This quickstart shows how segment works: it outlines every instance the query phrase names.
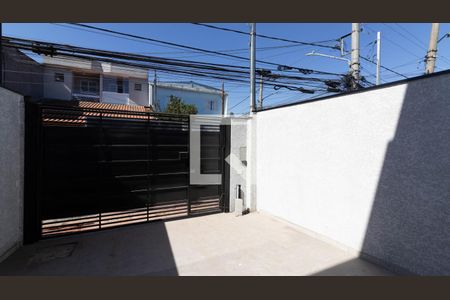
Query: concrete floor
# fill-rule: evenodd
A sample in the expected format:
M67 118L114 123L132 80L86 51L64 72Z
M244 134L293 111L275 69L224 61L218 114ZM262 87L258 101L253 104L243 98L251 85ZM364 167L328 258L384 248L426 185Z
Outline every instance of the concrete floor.
M294 226L263 214L253 213L242 217L236 217L232 214L219 214L180 220L142 224L102 231L44 240L35 244L23 247L0 264L0 275L74 275L78 276L161 275L392 275L380 267L358 258L348 252L298 231Z

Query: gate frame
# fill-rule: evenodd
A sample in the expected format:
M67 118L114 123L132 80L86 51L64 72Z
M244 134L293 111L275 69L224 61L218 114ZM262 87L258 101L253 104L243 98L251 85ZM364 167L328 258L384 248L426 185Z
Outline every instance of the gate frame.
M24 209L23 238L24 244L30 244L43 239L42 234L42 217L41 204L43 196L42 184L44 167L44 134L42 118L43 109L48 108L65 108L76 109L76 107L68 107L66 101L60 101L56 104L49 104L41 102L32 102L31 99L26 97L25 100L25 154L24 177ZM219 199L219 207L221 212L229 212L229 200L230 166L226 161L231 149L231 125L220 125L221 137L224 141L223 166L222 181L221 188L222 192ZM187 192L187 216L170 218L170 220L182 219L200 215L191 213L191 185L189 181ZM98 229L84 232L70 233L70 235L87 233L102 230L112 229L117 227L107 228L101 228L101 224ZM122 225L120 226L131 226L148 222L161 221L161 219ZM150 119L150 115L171 115L173 114L158 113L152 112L149 116L148 122ZM190 136L189 136L187 148L188 154L190 153ZM217 212L207 212L201 215L213 214ZM190 170L190 157L188 160L188 167ZM187 129L190 131L190 121ZM117 112L126 113L126 112L117 110ZM61 234L60 236L64 236L68 234ZM80 112L84 109L80 107ZM102 109L98 109L100 113Z

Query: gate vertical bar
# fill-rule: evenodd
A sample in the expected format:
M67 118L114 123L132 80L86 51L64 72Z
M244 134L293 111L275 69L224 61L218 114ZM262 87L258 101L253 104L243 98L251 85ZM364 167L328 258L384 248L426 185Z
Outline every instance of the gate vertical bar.
M187 170L188 168L187 177L187 202L188 210L187 215L190 216L191 214L191 193L190 174L190 150L191 152L190 145L190 135L191 131L190 116L188 116L187 119L187 124L188 128L187 133L188 138L187 145L187 153L188 165Z
M229 162L226 162L226 158L229 157L231 150L231 124L229 125L221 125L221 136L220 141L221 145L221 149L222 169L222 194L220 206L223 212L229 212L229 208L230 194L229 192L230 188L230 166Z
M106 161L106 157L104 154L104 142L103 121L103 114L104 113L100 112L100 148L99 146L100 157L99 157L101 161L100 166L100 172L101 176L102 188L104 188L105 184L105 174L104 169L107 162ZM101 229L102 221L102 201L103 201L102 197L98 197L99 201L98 206L99 211L98 214L98 221L99 229Z
M147 153L146 152L147 166L147 172L146 170L147 176L147 202L146 207L147 217L147 221L149 221L149 217L150 195L151 182L150 173L150 154L151 148L150 150L151 144L150 125L150 113L147 113L147 145L146 149Z
M42 212L42 202L44 198L45 192L44 185L43 183L46 175L44 169L45 163L44 165L45 159L45 147L44 149L45 136L43 122L43 109L39 104L37 112L38 116L37 120L38 124L38 152L39 158L38 156L37 177L37 190L36 188L37 196L37 205L36 210L37 208L38 218L39 224L37 233L40 239L42 236L42 219L43 221Z
M32 103L29 98L25 98L25 153L24 162L24 213L23 234L24 244L29 244L37 241L41 238L42 224L42 217L40 207L40 201L42 201L39 180L42 180L40 172L41 165L40 144L43 143L41 136L41 111L38 104Z

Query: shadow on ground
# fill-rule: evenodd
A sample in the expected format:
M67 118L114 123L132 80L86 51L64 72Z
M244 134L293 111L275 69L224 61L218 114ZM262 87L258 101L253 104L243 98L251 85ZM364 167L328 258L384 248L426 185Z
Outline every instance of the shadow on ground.
M24 246L0 264L0 275L12 276L17 275L33 276L37 275L56 276L60 275L71 276L124 276L147 275L174 276L178 275L177 269L164 222L152 222L152 223L128 226L120 228L111 229L99 232L86 233L68 237L63 237L45 240L35 244Z
M355 276L355 270L359 270L359 272L365 276L380 276L397 275L393 273L391 274L382 268L378 269L374 268L371 263L360 258L356 258L344 262L323 270L309 275L312 276Z

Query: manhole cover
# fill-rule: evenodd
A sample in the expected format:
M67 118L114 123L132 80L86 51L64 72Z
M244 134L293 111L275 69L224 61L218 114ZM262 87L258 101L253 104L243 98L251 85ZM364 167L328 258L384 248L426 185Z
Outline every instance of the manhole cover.
M77 243L67 243L65 244L61 244L37 249L33 256L30 258L29 263L32 264L38 264L47 262L51 261L55 259L70 257L75 249Z

